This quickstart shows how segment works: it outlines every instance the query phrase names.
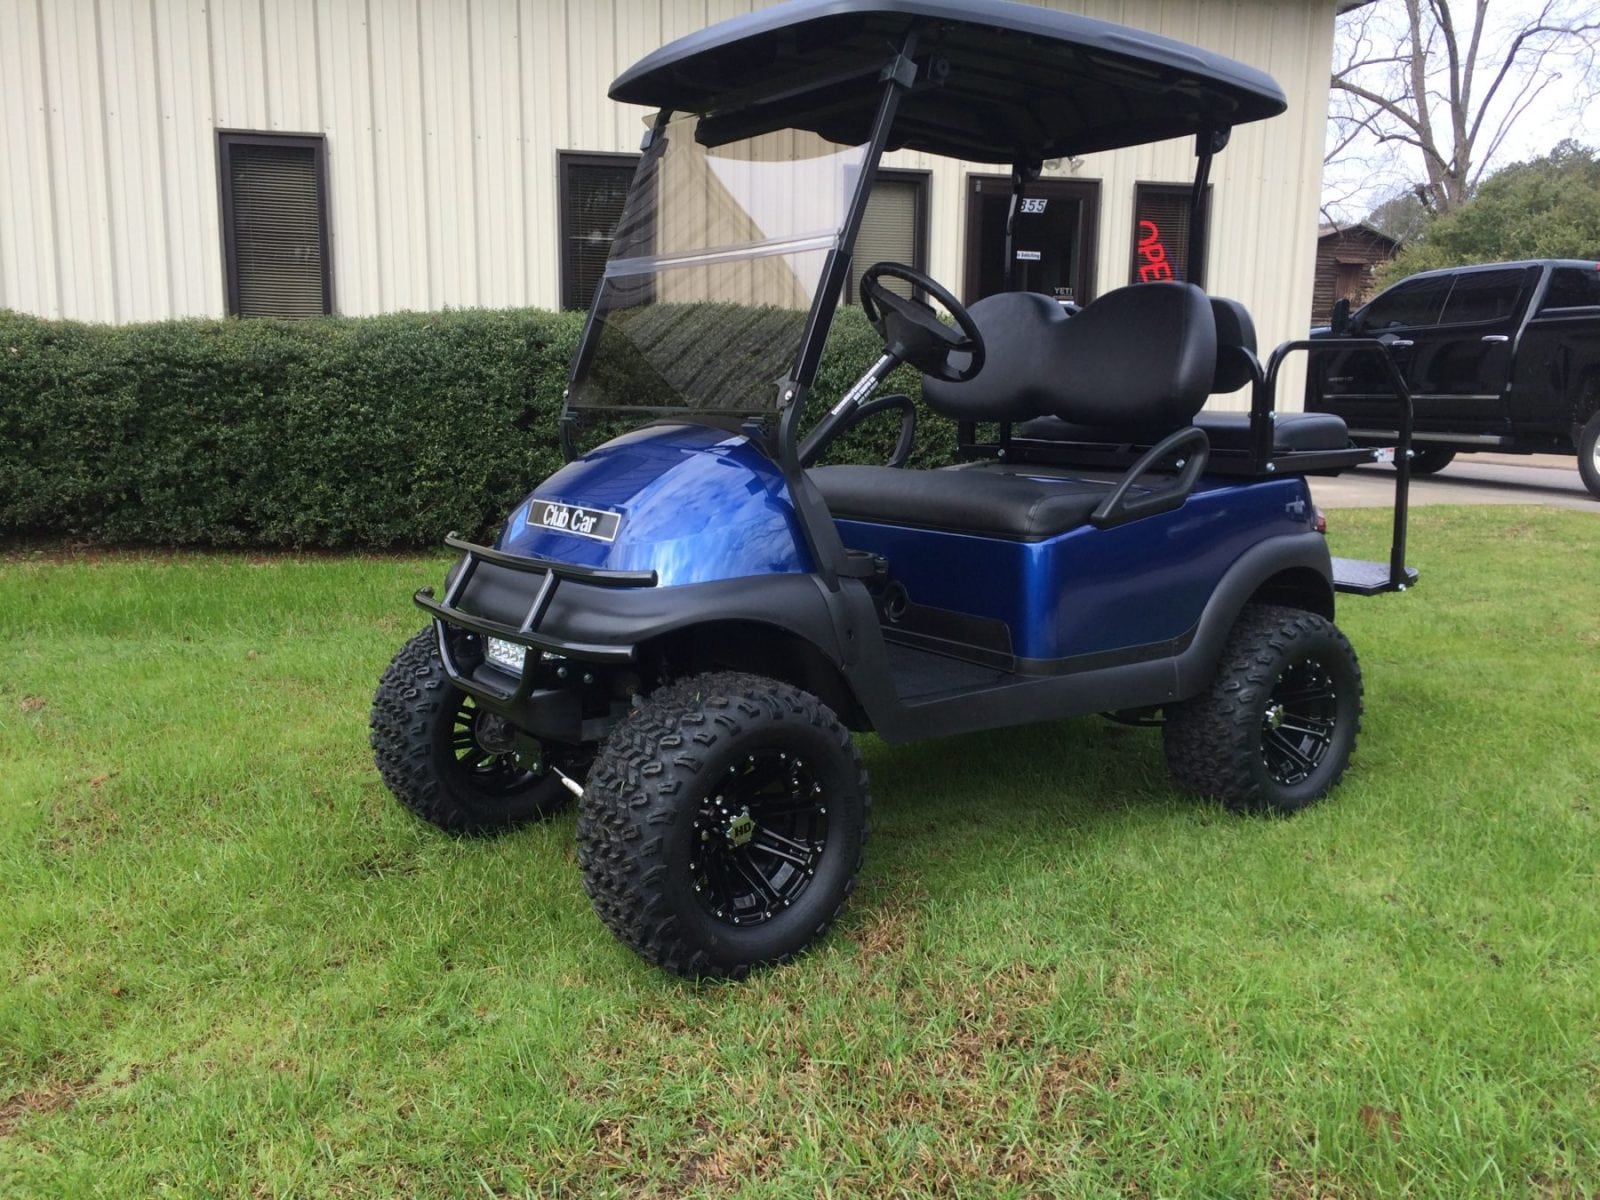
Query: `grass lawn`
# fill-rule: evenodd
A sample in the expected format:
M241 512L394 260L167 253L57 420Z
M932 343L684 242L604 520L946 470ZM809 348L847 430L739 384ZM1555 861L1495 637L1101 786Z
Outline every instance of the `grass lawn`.
M0 561L0 1195L539 1196L1591 1196L1600 1182L1600 520L1584 512L1422 508L1411 518L1418 591L1341 605L1366 674L1368 714L1353 770L1333 798L1295 820L1242 819L1175 794L1164 779L1157 733L1091 719L893 749L864 738L876 809L865 875L845 919L812 955L739 985L694 987L647 967L603 930L579 887L570 814L497 841L454 841L402 813L379 784L364 742L369 693L388 656L420 623L408 591L441 575L442 560L131 557ZM1385 514L1334 512L1335 551L1381 558Z

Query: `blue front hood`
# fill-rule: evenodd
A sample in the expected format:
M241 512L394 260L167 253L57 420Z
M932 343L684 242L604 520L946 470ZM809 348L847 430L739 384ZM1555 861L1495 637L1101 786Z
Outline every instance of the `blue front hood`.
M657 424L618 437L561 468L512 512L496 545L505 552L618 570L655 570L662 587L755 575L805 573L813 569L781 472L774 462L744 435L698 425ZM619 514L614 541L605 541L545 525L545 501Z

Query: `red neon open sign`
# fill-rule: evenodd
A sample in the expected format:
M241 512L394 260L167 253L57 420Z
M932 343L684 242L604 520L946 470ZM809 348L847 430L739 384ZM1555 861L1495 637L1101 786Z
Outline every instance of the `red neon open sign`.
M1172 264L1163 242L1160 229L1154 221L1142 219L1138 222L1139 238L1137 245L1140 264L1138 275L1140 283L1173 280L1175 276Z

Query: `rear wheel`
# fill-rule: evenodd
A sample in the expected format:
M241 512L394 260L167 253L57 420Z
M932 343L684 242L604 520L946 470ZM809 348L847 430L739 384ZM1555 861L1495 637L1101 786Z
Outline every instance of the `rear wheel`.
M790 685L748 674L718 673L695 677L661 689L611 733L590 774L578 821L579 864L597 913L619 938L651 962L687 977L740 977L755 966L783 961L804 949L827 929L854 886L867 833L868 795L864 770L846 729L819 699Z
M1358 662L1349 643L1331 621L1309 612L1273 606L1246 607L1231 634L1212 686L1203 694L1169 709L1164 732L1165 756L1174 779L1186 789L1219 798L1235 810L1258 812L1295 812L1318 800L1339 782L1354 749L1362 711L1362 682Z
M1596 498L1600 500L1600 412L1596 412L1583 427L1578 442L1578 460L1580 475L1587 490Z
M412 813L451 833L484 835L548 816L566 806L572 797L552 769L552 753L456 688L445 675L434 630L429 627L407 642L384 673L374 696L369 738L379 772L398 801ZM566 765L569 774L582 773L575 760Z
M1456 451L1439 447L1423 446L1425 447L1413 447L1411 465L1412 475L1423 476L1432 475L1441 471L1451 463L1456 455Z

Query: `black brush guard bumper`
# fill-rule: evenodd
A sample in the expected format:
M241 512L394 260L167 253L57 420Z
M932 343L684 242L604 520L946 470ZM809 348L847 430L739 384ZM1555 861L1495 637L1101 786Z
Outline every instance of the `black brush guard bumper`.
M496 638L537 651L599 663L627 663L635 658L633 645L579 643L541 633L539 627L559 586L565 581L602 589L652 587L658 582L655 571L617 571L511 554L468 542L452 531L445 544L465 555L450 579L443 598L436 599L433 587L424 587L415 593L414 602L434 618L443 668L453 684L499 711L576 707L577 696L569 689L536 691L533 669L538 657L530 652L514 687L501 687L485 671L462 668L458 637ZM521 622L515 626L470 612L458 606L479 565L485 563L538 578L537 588ZM572 724L552 711L549 715L560 726Z

